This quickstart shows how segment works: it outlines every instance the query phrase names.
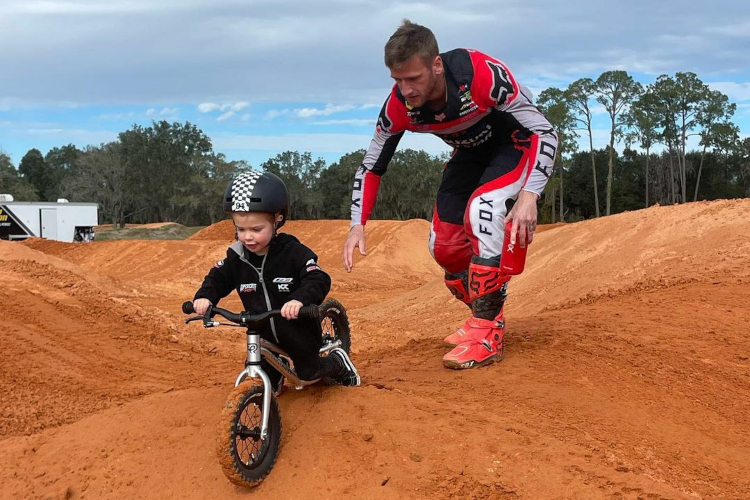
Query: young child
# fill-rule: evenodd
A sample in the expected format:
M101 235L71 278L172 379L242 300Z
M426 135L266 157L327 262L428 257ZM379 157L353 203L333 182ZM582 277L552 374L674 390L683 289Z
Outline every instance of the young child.
M216 263L205 278L193 301L194 308L198 314L204 314L210 305L215 305L233 290L237 291L246 311L256 313L279 308L285 320L272 319L261 332L261 337L278 345L290 355L298 376L304 380L315 380L327 376L346 386L358 386L360 382L359 374L344 350L336 347L325 358L318 355L322 344L319 321L310 318L296 319L302 305L321 304L330 290L331 278L317 263L317 255L291 234L276 232L285 223L288 210L288 195L286 187L281 179L270 173L251 172L238 175L226 189L223 202L224 212L230 212L236 229L237 241L228 248L226 258ZM281 375L264 361L262 365L277 392L281 389Z

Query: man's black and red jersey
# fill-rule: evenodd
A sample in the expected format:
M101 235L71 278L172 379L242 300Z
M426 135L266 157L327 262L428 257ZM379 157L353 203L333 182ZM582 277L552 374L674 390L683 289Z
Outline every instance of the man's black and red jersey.
M490 140L512 140L512 134L520 130L532 134L556 136L549 122L533 103L531 93L517 82L507 67L501 62L478 51L467 49L457 49L441 54L446 82L447 103L443 109L434 112L427 105L417 108L410 107L395 84L380 112L374 137L356 174L352 199L352 225L363 224L367 221L374 206L381 177L385 172L404 131L435 134L450 146L461 149L476 147ZM553 157L531 172L523 189L540 194L551 172Z

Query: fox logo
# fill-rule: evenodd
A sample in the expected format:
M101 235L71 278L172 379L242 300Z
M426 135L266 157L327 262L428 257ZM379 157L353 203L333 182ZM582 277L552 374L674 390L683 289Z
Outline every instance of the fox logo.
M389 97L384 106L378 119L376 129L378 133L390 133L393 123L387 115L387 111L389 103L391 97Z
M490 98L497 103L498 106L503 105L514 97L514 87L508 72L503 64L494 62L487 60L489 61L485 61L491 71L493 79L492 87L490 91Z

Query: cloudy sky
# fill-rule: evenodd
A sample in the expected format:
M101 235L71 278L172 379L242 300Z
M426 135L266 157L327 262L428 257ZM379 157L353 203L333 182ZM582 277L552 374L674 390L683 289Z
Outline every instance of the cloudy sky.
M719 4L689 0L631 0L627 2L600 0L549 1L479 0L417 2L354 0L211 0L0 0L0 146L16 164L31 147L46 153L50 148L72 143L80 147L110 141L135 123L147 125L153 120L192 121L212 138L214 149L232 159L245 159L255 166L284 150L308 151L331 162L344 153L368 146L379 109L392 84L382 61L383 44L405 16L434 30L442 51L461 46L478 49L506 62L520 82L536 93L551 86L563 87L579 77L596 77L604 71L623 68L645 85L661 74L690 70L739 105L734 120L745 137L750 133L750 1L728 0ZM433 136L411 134L402 141L402 147L421 148L436 153L447 149ZM606 122L601 115L597 121L598 147L606 143Z

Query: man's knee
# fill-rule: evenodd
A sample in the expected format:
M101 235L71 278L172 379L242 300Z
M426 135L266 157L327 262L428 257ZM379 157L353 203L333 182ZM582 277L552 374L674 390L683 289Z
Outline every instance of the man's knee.
M469 243L467 241L460 244L443 243L435 245L433 249L433 258L443 269L449 273L458 273L468 268L471 258L473 254Z
M473 254L469 240L462 225L440 221L438 214L435 213L431 230L429 247L432 255L436 262L446 271L450 273L458 273L467 269Z

